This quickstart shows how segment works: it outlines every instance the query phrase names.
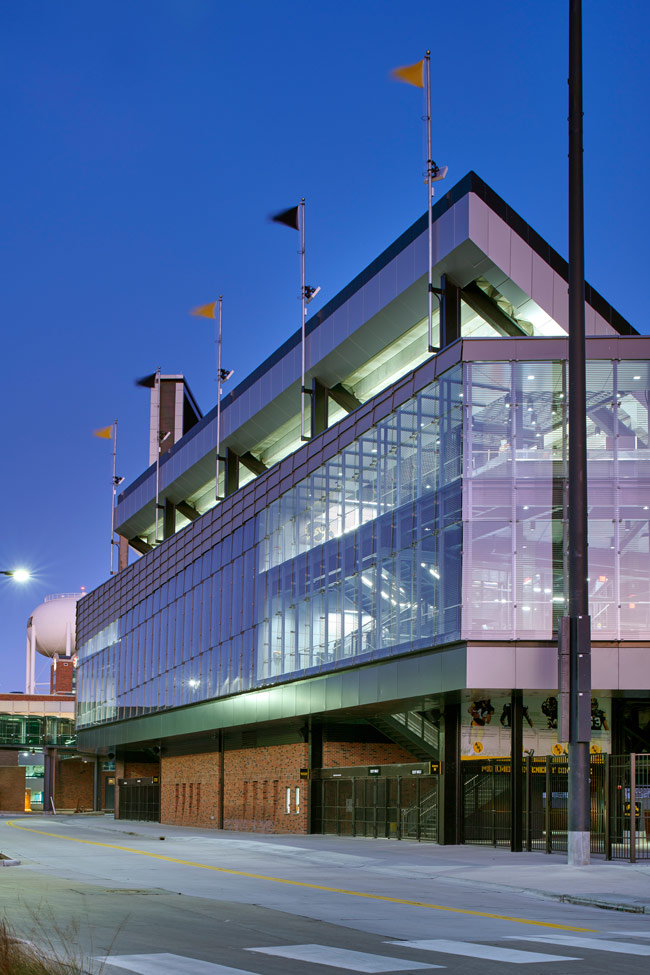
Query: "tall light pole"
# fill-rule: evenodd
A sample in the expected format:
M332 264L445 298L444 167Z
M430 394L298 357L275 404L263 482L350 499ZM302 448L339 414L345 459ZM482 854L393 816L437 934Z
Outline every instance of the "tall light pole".
M568 792L568 865L578 866L590 864L590 755L589 748L591 733L591 639L587 581L588 575L585 320L583 167L582 58L582 19L581 0L570 0L569 8L569 354L568 369L569 391L568 508L568 566L569 598L568 615L559 621L558 671L559 703L558 738L569 743Z

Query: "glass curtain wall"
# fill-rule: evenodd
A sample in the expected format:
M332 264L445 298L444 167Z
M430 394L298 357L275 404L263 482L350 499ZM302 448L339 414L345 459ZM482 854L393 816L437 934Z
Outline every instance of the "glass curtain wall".
M78 726L82 727L218 697L302 675L429 646L460 636L462 371L458 366L409 401L221 542L80 647Z
M364 661L428 646L460 636L461 461L462 373L459 368L446 374L267 508L260 557L258 581L265 598L256 603L263 615L257 620L256 679L262 682L290 675L296 676L355 661Z
M468 362L448 372L190 564L176 576L80 647L78 722L80 727L167 709L459 639L552 639L557 617L565 613L567 424L566 363ZM587 363L590 593L593 634L600 639L647 639L650 625L650 456L648 432L650 363L601 360Z
M566 362L467 363L466 367L463 481L463 637L552 639L558 616L565 614L566 546L567 521L566 496L568 434ZM650 620L650 453L648 447L649 363L601 360L587 363L587 419L590 609L594 638L631 639L647 637Z

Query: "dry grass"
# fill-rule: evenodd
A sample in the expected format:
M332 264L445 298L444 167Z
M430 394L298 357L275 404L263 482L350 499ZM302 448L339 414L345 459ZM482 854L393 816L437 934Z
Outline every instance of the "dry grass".
M78 941L73 930L62 931L57 928L47 932L40 924L36 934L39 943L21 940L12 930L5 920L0 920L0 975L88 975L88 968L78 947Z

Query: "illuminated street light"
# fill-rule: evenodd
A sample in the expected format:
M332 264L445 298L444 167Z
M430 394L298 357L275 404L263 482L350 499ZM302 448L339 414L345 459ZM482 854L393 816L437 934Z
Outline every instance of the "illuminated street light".
M18 582L22 583L28 581L31 577L29 570L22 568L18 568L13 570L0 570L0 574L12 577Z

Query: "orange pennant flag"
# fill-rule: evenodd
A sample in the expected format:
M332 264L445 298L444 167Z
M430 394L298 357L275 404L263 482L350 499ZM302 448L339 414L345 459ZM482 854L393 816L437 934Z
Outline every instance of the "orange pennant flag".
M190 313L195 316L212 319L216 319L215 310L217 305L217 301L192 309Z
M422 60L412 65L404 66L395 68L391 73L392 77L397 80L404 82L419 88L424 88L424 58Z
M104 439L112 439L113 429L113 425L107 427L98 429L93 431L93 436Z

